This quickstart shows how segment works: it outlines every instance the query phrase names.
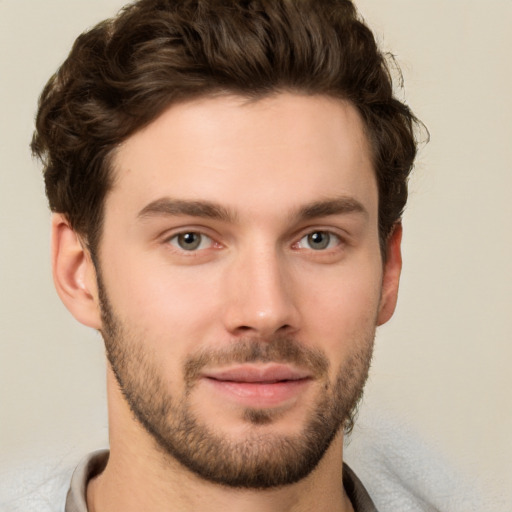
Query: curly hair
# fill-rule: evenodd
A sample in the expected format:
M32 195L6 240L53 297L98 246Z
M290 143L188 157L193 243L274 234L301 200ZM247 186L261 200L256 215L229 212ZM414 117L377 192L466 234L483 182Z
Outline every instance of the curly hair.
M31 149L43 161L46 190L51 210L65 214L73 229L83 237L92 251L96 250L101 234L105 197L112 185L112 155L119 144L155 119L173 103L216 94L232 93L255 99L282 91L311 95L324 95L349 101L360 112L370 144L379 193L379 235L384 257L387 237L401 217L407 198L407 182L416 153L415 128L419 122L408 107L393 95L392 79L384 55L378 48L372 33L359 17L350 0L140 0L127 6L115 17L104 21L78 37L67 59L49 81L41 94Z

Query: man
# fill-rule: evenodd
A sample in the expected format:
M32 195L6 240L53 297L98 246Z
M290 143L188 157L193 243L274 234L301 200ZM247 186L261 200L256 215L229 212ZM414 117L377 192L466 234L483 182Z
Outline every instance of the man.
M236 2L215 0L140 0L78 38L67 60L42 92L32 149L43 160L47 194L53 213L53 277L61 299L77 320L100 331L107 350L110 451L92 454L74 472L65 511L288 510L371 511L376 509L361 482L342 460L343 432L349 432L368 372L376 327L391 318L396 302L400 270L401 215L407 196L407 179L416 153L413 113L393 96L389 74L371 33L348 0L273 0Z

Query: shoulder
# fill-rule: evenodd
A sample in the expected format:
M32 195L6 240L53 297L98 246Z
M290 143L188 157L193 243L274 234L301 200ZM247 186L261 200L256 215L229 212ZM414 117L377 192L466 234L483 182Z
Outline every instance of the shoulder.
M73 467L63 467L57 463L44 463L25 465L21 467L0 469L0 511L5 512L64 512L66 495L69 488Z
M487 511L504 510L500 506L497 498L491 499L483 489L476 485L475 478L471 478L454 465L439 448L431 445L401 419L392 417L382 410L366 410L362 411L351 436L345 441L344 458L360 479L380 512L403 510L410 512L423 512L432 510L448 510L452 512Z

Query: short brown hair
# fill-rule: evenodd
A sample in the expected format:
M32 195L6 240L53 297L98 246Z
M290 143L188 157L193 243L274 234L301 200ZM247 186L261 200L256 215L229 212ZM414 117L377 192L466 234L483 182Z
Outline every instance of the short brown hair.
M379 231L382 250L396 222L400 220L407 198L407 181L416 153L414 130L417 120L407 106L394 97L391 80L385 57L379 50L372 33L359 17L351 1L347 0L141 0L125 7L116 17L102 22L78 37L67 59L45 87L40 98L31 151L43 161L46 190L51 210L65 214L73 229L83 237L93 252L100 239L105 196L112 184L111 158L116 147L129 136L152 121L174 102L215 94L233 93L256 99L281 91L326 95L351 101L362 117L370 143L379 192Z

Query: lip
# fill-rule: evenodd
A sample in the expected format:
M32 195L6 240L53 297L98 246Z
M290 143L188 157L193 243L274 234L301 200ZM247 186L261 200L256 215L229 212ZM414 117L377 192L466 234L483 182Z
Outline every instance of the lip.
M304 390L312 380L311 374L307 371L282 364L268 364L264 365L244 365L205 371L202 376L205 383L217 393L221 394L223 398L240 404L247 407L264 408L281 406L296 399Z
M288 365L271 363L263 365L243 365L206 371L203 373L204 377L220 381L242 382L249 383L274 383L278 381L295 381L310 378L311 376L309 372Z

